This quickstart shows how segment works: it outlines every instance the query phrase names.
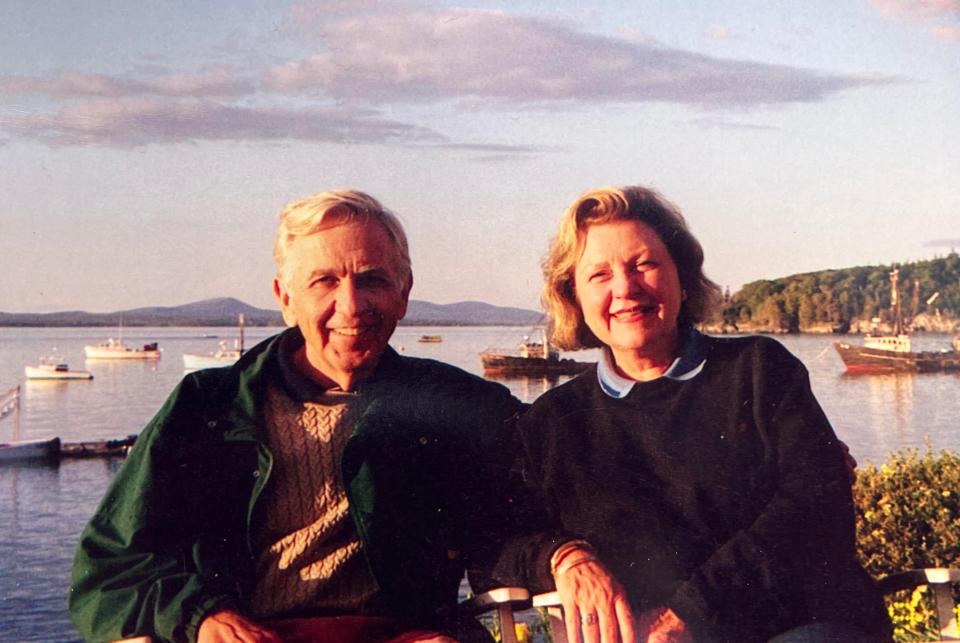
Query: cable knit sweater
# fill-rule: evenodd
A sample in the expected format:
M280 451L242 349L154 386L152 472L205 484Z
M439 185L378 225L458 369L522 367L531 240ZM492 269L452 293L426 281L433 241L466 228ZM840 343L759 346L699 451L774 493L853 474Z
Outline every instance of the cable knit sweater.
M273 484L265 490L253 536L257 580L251 604L255 617L276 618L284 615L323 612L362 614L368 612L368 603L378 590L362 554L362 546L349 512L349 502L339 469L344 447L360 414L361 399L352 393L330 392L315 401L301 402L293 399L278 386L270 386L268 392L265 414L266 442L274 455Z

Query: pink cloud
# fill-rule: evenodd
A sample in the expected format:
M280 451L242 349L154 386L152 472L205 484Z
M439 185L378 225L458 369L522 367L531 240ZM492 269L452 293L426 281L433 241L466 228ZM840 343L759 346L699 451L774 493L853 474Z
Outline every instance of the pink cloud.
M953 42L960 42L960 26L937 26L931 28L931 32L937 39Z
M54 77L0 76L0 91L12 94L39 94L57 98L124 97L151 95L170 96L211 97L234 96L252 93L255 88L251 82L239 77L228 67L216 67L197 74L153 75L138 79L128 77L86 73L68 73Z
M416 142L435 143L443 141L442 137L425 128L383 118L371 110L252 108L230 106L211 101L139 98L114 100L107 99L82 102L68 106L56 113L0 117L0 128L12 137L35 139L55 145L97 145L128 147L156 143L174 143L229 140L294 140L339 143L393 143Z
M883 14L894 17L904 17L925 18L956 15L960 15L960 0L872 0L872 4Z
M266 85L280 92L318 93L346 100L412 102L483 99L489 104L561 104L565 102L618 102L659 101L709 106L745 106L822 100L837 92L891 81L868 77L822 73L791 67L717 58L658 46L648 42L594 35L579 30L569 23L493 11L451 10L334 19L322 25L316 34L324 50L298 61L275 66L266 73Z

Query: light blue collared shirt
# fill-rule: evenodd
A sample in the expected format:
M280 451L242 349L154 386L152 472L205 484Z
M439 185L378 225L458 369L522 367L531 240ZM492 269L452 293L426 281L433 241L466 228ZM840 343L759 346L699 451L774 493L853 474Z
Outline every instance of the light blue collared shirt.
M686 329L681 353L662 376L672 380L683 381L690 380L700 373L706 364L707 344L705 336L691 326ZM623 377L616 372L612 353L609 347L604 347L598 364L597 373L599 383L602 390L611 397L618 399L624 398L632 389L636 381Z

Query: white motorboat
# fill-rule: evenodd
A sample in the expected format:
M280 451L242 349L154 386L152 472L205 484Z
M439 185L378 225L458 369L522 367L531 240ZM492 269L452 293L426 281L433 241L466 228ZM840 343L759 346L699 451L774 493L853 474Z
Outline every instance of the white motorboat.
M128 347L121 338L117 339L109 338L107 342L96 345L86 345L84 349L87 359L157 359L161 358L161 352L156 342L144 344L141 348Z
M209 368L232 365L243 355L243 349L239 347L228 348L225 342L220 342L220 346L218 350L208 354L184 353L183 358L184 370L195 370L203 368Z
M86 380L93 379L93 374L85 370L71 370L62 357L58 356L41 357L39 365L35 366L25 366L25 376L31 380Z
M220 341L218 350L207 354L183 353L184 370L195 370L205 368L212 368L233 365L244 353L244 315L240 314L238 319L239 335L233 348L229 348L224 341Z
M148 343L139 348L128 347L123 340L123 325L122 318L118 328L118 339L110 338L106 342L96 345L86 345L84 349L87 359L131 359L146 360L159 359L162 355L157 342Z

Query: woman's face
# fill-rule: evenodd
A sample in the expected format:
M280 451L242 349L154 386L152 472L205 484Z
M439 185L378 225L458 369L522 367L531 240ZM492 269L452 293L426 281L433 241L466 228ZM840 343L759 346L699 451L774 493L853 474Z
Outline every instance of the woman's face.
M626 220L590 226L587 230L583 252L575 268L574 279L577 298L587 325L600 341L610 347L618 364L623 364L622 357L665 360L673 358L677 339L677 322L682 300L680 282L676 266L664 243L652 228L639 221Z

